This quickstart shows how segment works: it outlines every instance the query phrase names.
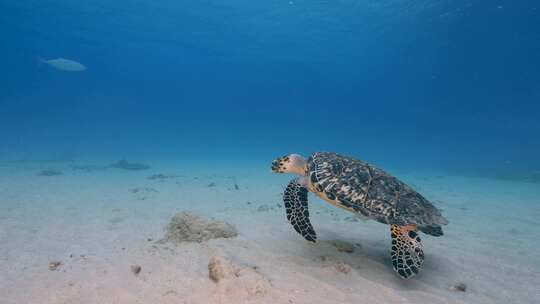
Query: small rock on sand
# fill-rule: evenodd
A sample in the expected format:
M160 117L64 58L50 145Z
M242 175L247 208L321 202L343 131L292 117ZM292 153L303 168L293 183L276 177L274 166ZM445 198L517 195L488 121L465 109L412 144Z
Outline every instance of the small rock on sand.
M218 238L230 238L238 236L235 227L223 221L205 218L188 212L181 212L173 217L167 228L166 236L164 240L175 243L190 242L201 242Z
M50 261L48 265L48 269L51 271L55 271L59 269L58 268L62 265L62 262L60 261L56 261L57 260L53 261Z
M464 283L460 282L450 286L449 290L450 289L452 291L465 292L467 289L467 285Z
M141 271L142 269L140 265L132 265L130 268L132 273L135 275L138 275Z
M329 242L333 245L333 246L337 248L338 251L342 252L351 253L355 251L354 245L344 241L338 240L333 240Z

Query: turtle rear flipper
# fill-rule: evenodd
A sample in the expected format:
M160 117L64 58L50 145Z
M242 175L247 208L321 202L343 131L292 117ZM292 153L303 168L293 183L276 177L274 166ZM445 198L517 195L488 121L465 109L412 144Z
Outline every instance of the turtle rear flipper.
M309 220L308 199L308 189L301 183L299 179L293 179L288 185L284 191L283 200L285 205L287 220L291 223L295 230L307 240L312 242L316 242L316 234Z
M402 278L409 278L417 274L420 270L424 261L424 255L420 238L418 235L416 226L405 226L391 225L392 245L392 253L391 253L393 268Z

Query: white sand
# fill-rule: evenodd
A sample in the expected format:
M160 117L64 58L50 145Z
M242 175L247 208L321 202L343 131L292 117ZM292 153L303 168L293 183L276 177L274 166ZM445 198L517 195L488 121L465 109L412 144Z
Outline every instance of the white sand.
M154 167L148 171L132 172L113 169L93 172L73 171L65 164L4 164L0 165L0 292L2 304L45 303L380 303L538 303L540 296L540 244L540 188L538 184L472 178L399 175L442 208L450 222L441 238L423 236L426 258L425 269L415 278L405 281L395 275L390 265L389 252L389 227L375 222L352 222L343 220L351 215L310 196L312 220L321 241L314 246L303 240L286 221L281 205L281 191L290 177L273 175L266 166L230 169L175 165ZM186 210L224 220L236 226L240 234L237 238L216 240L201 244L165 245L156 243L164 234L164 227L175 213ZM255 267L269 284L261 295L251 295L222 288L208 278L208 260L217 253L240 267ZM328 242L335 239L358 244L354 253L339 252ZM43 168L63 169L63 176L43 177L35 174ZM155 173L183 175L162 182L145 179ZM467 292L450 291L449 286L459 282L467 284ZM349 265L352 270L346 274L336 271L335 264L339 262ZM130 193L134 187L151 187L159 192ZM50 271L47 264L54 259L63 262L57 271ZM142 272L136 277L130 270L130 265L142 266ZM272 207L267 211L257 211L262 204ZM235 180L241 190L232 190ZM213 181L217 187L206 187Z

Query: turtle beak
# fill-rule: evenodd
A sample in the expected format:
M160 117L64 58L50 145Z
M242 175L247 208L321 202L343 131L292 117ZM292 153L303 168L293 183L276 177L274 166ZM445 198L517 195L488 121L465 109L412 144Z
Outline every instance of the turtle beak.
M280 168L280 164L279 160L275 160L272 162L272 166L271 168L273 172L277 173L281 173Z

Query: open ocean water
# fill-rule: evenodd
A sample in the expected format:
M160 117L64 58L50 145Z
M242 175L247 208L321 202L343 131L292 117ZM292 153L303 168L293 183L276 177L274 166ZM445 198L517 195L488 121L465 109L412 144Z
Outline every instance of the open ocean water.
M139 240L156 239L176 211L193 210L233 222L246 243L271 241L293 258L267 257L268 261L281 261L310 277L327 278L325 273L312 273L302 267L315 261L293 263L305 255L303 241L286 223L280 194L290 177L277 177L270 172L271 161L290 152L307 156L318 151L332 151L365 160L398 176L433 202L449 220L448 235L427 243L425 250L435 256L419 280L423 286L400 285L394 278L387 255L389 234L386 227L372 223L374 234L354 235L352 226L334 227L332 220L341 219L348 225L366 225L347 221L351 214L334 213L313 196L310 200L325 209L314 215L325 239L343 237L351 243L373 235L357 258L346 258L357 276L348 283L377 289L358 278L373 280L391 289L388 298L370 298L371 303L536 303L540 296L533 283L540 281L540 248L528 236L539 237L540 197L540 1L528 0L472 1L454 0L267 0L202 0L198 1L100 0L0 0L0 244L0 297L14 303L97 303L234 303L245 299L187 298L188 290L173 290L179 302L164 298L169 289L159 290L159 296L130 293L131 289L147 290L147 285L130 285L121 276L106 283L100 275L85 277L86 272L65 261L70 254L95 255L95 268L115 274L116 248L143 248L132 234L144 227L149 231ZM287 289L276 282L265 298L248 299L254 303L288 303L279 293ZM59 258L70 278L51 277L46 263ZM155 289L176 274L155 271L144 281ZM197 271L187 272L195 295L204 294L206 283L197 284ZM471 298L457 295L451 285L466 282ZM255 264L265 250L244 251L244 258ZM177 251L175 261L163 259L181 271L188 268ZM265 275L295 281L294 275L277 271ZM355 302L355 292L342 291L342 302ZM95 296L79 291L90 288L103 291ZM339 286L340 282L328 278L324 286ZM222 245L230 255L236 247L241 245ZM133 255L150 262L143 250ZM337 299L315 298L315 302L330 303ZM423 292L407 294L408 287ZM44 243L40 232L52 238ZM294 298L299 304L311 297ZM64 235L70 229L80 234ZM249 225L259 223L257 232ZM525 279L531 285L515 283Z

